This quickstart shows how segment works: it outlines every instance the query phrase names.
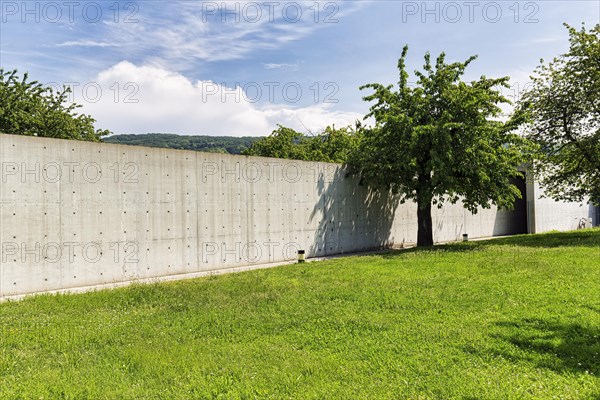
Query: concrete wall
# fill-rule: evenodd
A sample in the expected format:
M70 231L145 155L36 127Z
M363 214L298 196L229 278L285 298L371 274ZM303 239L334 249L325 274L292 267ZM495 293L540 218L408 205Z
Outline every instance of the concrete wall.
M557 202L549 198L545 198L543 190L536 181L530 189L535 199L535 202L532 233L541 233L556 230L562 231L575 230L583 226L587 227L598 226L599 222L597 219L597 209L593 205L584 203L573 203Z
M293 260L298 249L305 249L309 258L412 243L416 242L416 208L414 204L399 204L388 196L372 194L348 177L339 165L105 144L101 144L0 134L0 298L38 292L77 288ZM459 203L434 211L435 241L459 240L464 232L473 238L509 234L514 228L515 213L490 209L471 216ZM588 211L576 206L555 205L545 202L534 210L535 220L532 226L536 232L548 229L572 229L574 220Z

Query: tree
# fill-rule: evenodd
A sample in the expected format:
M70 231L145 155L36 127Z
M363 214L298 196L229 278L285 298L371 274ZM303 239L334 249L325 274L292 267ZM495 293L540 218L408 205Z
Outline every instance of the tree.
M335 126L329 126L320 134L310 137L305 137L305 146L307 147L308 159L312 161L318 161L336 163L344 163L348 162L350 155L355 151L358 140L358 136L360 133L360 124L357 124L356 127L347 127L336 129Z
M416 85L409 84L405 63L408 47L404 47L398 66L400 77L397 92L392 85L368 84L360 89L374 89L374 94L364 97L367 102L376 101L365 118L374 117L374 127L365 128L357 151L351 159L351 164L361 176L361 181L370 186L389 190L400 196L401 203L412 198L418 206L417 246L429 246L433 244L432 205L440 207L447 201L454 203L460 199L469 211L476 213L479 206L489 208L492 204L509 209L521 195L517 187L511 183L511 178L523 176L517 169L526 159L527 142L512 132L516 123L504 123L494 119L500 115L499 103L510 103L498 91L501 86L507 87L509 78L489 79L483 76L477 81L466 83L460 80L466 68L477 57L471 57L465 62L447 64L443 52L432 66L429 52L425 56L424 71L414 71L418 79Z
M358 129L348 127L337 129L334 127L327 127L322 133L312 136L307 136L290 128L279 125L278 129L274 130L271 135L253 143L251 147L244 151L242 154L247 155L311 161L342 163L346 162L356 146L358 134Z
M76 104L67 104L67 100L70 90L66 88L59 92L55 92L51 87L44 86L36 81L29 81L27 72L21 79L16 70L6 72L0 68L0 133L28 135L92 141L99 141L101 137L110 133L106 130L94 130L95 121L90 115L78 114L74 111L81 106Z
M559 56L546 65L543 60L532 77L532 88L524 94L515 112L527 121L526 130L528 137L540 146L536 167L536 173L547 195L557 200L581 201L589 197L595 204L600 204L600 24L587 32L584 25L580 31L566 24L570 38L570 48L567 53Z
M302 134L290 128L278 125L278 129L274 130L270 135L256 142L249 148L245 150L242 154L252 156L257 156L289 159L306 160L305 149L300 144L303 138Z

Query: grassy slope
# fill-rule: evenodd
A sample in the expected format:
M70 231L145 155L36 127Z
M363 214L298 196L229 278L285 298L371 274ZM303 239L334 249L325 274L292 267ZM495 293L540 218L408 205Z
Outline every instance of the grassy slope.
M376 256L356 257L170 283L67 296L40 296L20 302L0 305L0 397L5 398L347 398L449 398L514 399L531 398L600 399L600 230L523 237L439 247L432 251L415 250Z

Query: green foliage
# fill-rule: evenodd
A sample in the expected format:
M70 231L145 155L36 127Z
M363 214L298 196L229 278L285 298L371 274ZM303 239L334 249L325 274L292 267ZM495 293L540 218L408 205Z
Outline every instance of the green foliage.
M375 90L373 94L365 97L365 101L376 101L367 117L375 118L376 126L364 130L359 147L350 162L360 173L364 182L370 186L389 189L400 195L402 202L411 199L417 201L419 212L419 245L429 245L433 243L431 224L431 204L440 206L446 201L455 202L461 199L468 210L475 213L478 206L489 208L492 203L509 209L520 192L510 179L522 175L516 170L526 159L527 142L511 132L515 127L513 123L504 123L497 120L501 110L498 104L510 102L500 94L499 87L507 87L509 78L489 79L483 76L477 81L467 83L460 80L466 68L476 57L469 58L466 62L446 63L444 52L439 56L433 66L429 53L425 55L424 71L414 71L418 79L416 85L409 85L405 64L408 49L406 46L398 63L400 78L397 92L392 85L371 84L361 87Z
M274 130L268 137L263 138L255 143L249 148L241 153L245 155L290 159L306 160L306 150L303 144L304 137L301 133L297 132L290 128L279 125L278 129Z
M307 138L310 157L309 160L314 161L320 161L336 163L346 163L357 149L359 138L361 131L361 127L359 123L354 127L349 126L337 129L333 126L329 126L321 133L315 136Z
M146 285L74 295L36 297L0 305L0 399L449 399L597 399L600 394L600 301L595 260L600 246L600 230L506 238L293 265L185 281Z
M255 143L247 150L242 153L246 155L278 158L311 161L316 161L338 163L344 163L348 160L350 155L354 150L358 142L358 136L359 130L351 127L347 127L339 129L332 127L327 127L323 132L313 136L307 136L290 128L279 126L270 136L266 137Z
M192 136L172 134L149 133L145 134L114 135L103 139L104 142L122 144L188 150L227 154L240 154L254 143L262 138L259 137L239 137L217 136Z
M584 25L580 31L565 24L569 32L570 40L570 48L567 53L559 56L547 65L543 63L536 69L532 89L524 94L515 114L527 120L527 131L529 138L541 146L536 171L547 194L557 200L581 201L588 197L600 205L600 23L587 32Z
M28 81L28 76L26 72L21 79L16 70L6 72L0 68L0 133L80 140L93 141L99 141L100 137L111 133L105 130L95 130L94 125L95 121L90 115L78 114L74 111L82 106L75 104L66 105L70 89L66 88L59 92L55 92L51 87L44 86L36 81Z

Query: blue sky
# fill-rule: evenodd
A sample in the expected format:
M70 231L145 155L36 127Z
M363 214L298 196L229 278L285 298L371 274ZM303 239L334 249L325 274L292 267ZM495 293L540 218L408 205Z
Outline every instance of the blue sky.
M73 85L73 98L98 120L97 126L120 133L169 132L185 134L244 135L266 135L279 123L315 133L328 124L344 125L366 114L368 107L357 87L370 82L393 83L397 81L396 61L404 44L410 45L409 66L411 70L421 66L423 54L428 51L435 55L444 50L449 60L463 60L474 53L480 57L467 72L467 80L482 76L512 76L515 91L524 87L540 58L549 59L567 50L568 42L563 22L578 26L584 21L589 27L600 21L600 1L459 1L455 2L387 1L129 1L2 1L0 5L0 65L5 69L17 69L44 83Z

